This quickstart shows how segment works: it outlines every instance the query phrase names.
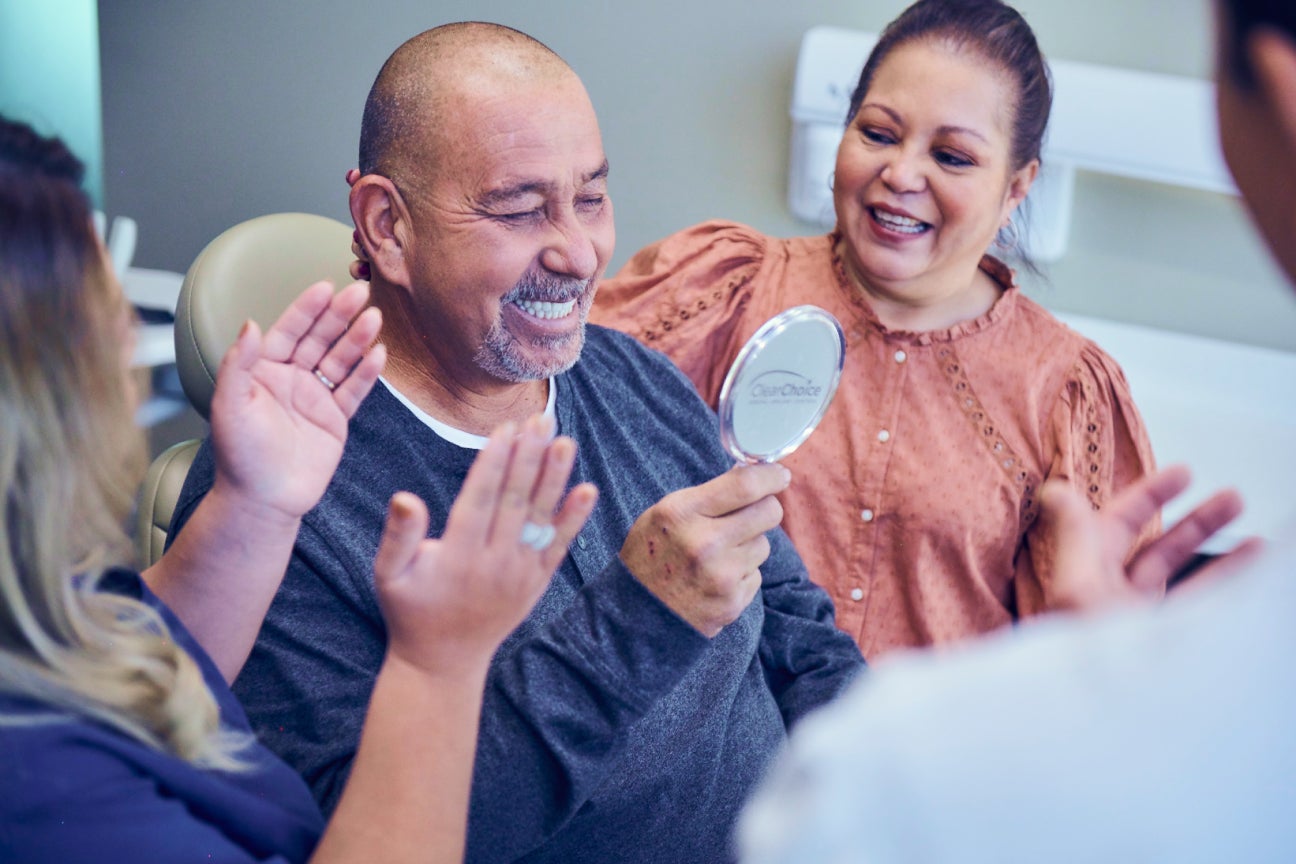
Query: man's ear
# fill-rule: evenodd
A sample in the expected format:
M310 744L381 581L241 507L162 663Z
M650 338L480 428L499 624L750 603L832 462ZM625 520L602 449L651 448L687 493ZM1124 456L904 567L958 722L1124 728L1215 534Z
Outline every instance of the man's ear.
M389 178L376 174L367 174L360 177L351 187L349 198L350 209L361 246L368 260L372 275L379 276L385 283L406 288L411 286L405 246L411 238L409 212L398 189Z
M1286 34L1267 27L1259 27L1248 39L1246 50L1262 97L1279 123L1286 140L1286 148L1289 153L1296 154L1296 43Z

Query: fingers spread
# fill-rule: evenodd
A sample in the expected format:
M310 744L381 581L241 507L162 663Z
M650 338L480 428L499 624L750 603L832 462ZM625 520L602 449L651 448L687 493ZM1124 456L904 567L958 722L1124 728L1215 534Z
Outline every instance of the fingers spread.
M349 373L333 392L334 401L348 419L354 415L359 406L372 389L383 369L387 357L385 345L379 344L373 347Z
M1185 465L1173 465L1146 476L1123 490L1111 499L1105 509L1105 513L1115 518L1131 537L1138 534L1147 523L1156 516L1162 506L1182 493L1189 485L1192 476Z
M539 476L535 483L531 496L530 520L542 524L549 523L566 487L575 460L576 448L575 442L571 438L562 437L552 441L544 454Z
M270 359L281 360L290 359L294 364L306 369L314 369L333 345L346 331L368 301L368 284L355 281L334 295L329 286L327 293L315 294L324 286L328 286L327 282L314 285L300 296L280 317L267 335L268 341L273 333L273 353L267 352Z
M1194 571L1184 581L1176 583L1171 592L1176 595L1203 587L1220 580L1229 578L1249 567L1264 553L1267 544L1259 538L1253 537L1245 540L1229 552L1218 556Z
M479 547L485 545L490 534L493 519L511 456L517 431L516 423L508 422L497 428L491 435L486 445L478 455L469 470L464 483L448 515L445 535L461 536L469 543Z
M516 440L503 482L503 488L490 535L491 542L507 542L521 537L523 525L533 513L532 499L553 431L553 420L542 415L534 415L526 420ZM552 505L548 512L536 518L542 520L536 524L547 525L552 514Z
M339 386L343 385L373 344L381 327L381 312L374 306L362 311L344 332L340 334L311 368L326 377ZM294 363L309 358L309 353L300 353L294 356ZM311 337L300 344L300 349Z
M1129 571L1131 583L1145 591L1160 590L1169 578L1189 561L1203 542L1237 517L1242 511L1242 499L1234 490L1224 490L1213 495L1198 506L1140 553L1131 564Z
M292 358L298 343L329 305L333 296L332 285L325 280L310 286L295 299L266 332L264 357L276 362L285 362Z

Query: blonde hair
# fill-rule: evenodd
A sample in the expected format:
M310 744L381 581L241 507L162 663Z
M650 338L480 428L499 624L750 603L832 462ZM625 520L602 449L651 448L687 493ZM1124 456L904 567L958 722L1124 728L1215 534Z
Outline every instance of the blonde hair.
M133 561L132 547L125 527L147 459L144 437L134 421L135 400L126 370L130 312L92 229L87 201L78 187L82 166L61 143L0 117L0 691L49 707L43 714L0 715L0 723L57 722L80 718L100 722L148 745L204 767L238 769L241 738L220 730L217 705L194 659L174 641L156 610L134 599L97 589L106 571Z

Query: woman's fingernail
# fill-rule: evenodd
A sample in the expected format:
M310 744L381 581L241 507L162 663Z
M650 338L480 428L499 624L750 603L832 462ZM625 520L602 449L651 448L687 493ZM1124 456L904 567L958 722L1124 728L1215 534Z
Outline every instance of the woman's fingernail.
M398 520L406 520L411 514L413 510L406 499L399 493L391 498L390 507L390 512L392 517Z

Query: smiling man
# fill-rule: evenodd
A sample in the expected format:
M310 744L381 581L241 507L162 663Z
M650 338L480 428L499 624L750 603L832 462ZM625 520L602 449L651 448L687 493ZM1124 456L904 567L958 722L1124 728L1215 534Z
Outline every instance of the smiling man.
M355 415L341 465L321 503L304 518L288 573L235 689L263 740L302 772L327 811L334 805L350 766L386 636L369 571L388 498L401 489L427 500L437 536L474 455L492 429L539 414L579 445L572 479L599 487L599 504L535 609L495 656L483 704L467 845L469 861L711 862L729 860L732 821L792 722L838 693L863 663L853 642L835 628L828 596L812 584L779 524L787 472L778 465L733 467L721 447L715 418L668 360L620 334L584 323L614 243L607 162L592 104L576 74L548 48L516 31L490 24L454 24L422 33L397 50L380 72L366 105L351 209L372 276L372 297L383 313L387 374ZM202 452L185 486L175 522L180 527L213 479L210 454ZM536 513L518 541L544 546L554 514Z
M580 358L587 316L596 285L612 253L615 235L607 186L608 168L594 111L579 79L558 56L523 35L484 26L454 25L417 36L390 58L375 83L365 108L360 149L361 178L351 191L352 213L373 267L377 303L386 316L384 342L400 348L387 379L417 404L435 405L433 413L472 433L486 434L503 419L544 408L550 378L569 369ZM488 37L512 48L481 55L479 45Z

